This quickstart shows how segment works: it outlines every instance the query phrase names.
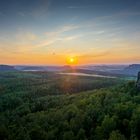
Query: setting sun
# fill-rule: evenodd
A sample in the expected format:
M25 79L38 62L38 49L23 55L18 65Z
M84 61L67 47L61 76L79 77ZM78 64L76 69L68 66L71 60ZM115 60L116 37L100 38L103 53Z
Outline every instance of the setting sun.
M67 63L71 65L73 65L77 64L77 59L74 57L68 57L67 59Z
M74 58L70 58L70 62L73 63L74 62Z

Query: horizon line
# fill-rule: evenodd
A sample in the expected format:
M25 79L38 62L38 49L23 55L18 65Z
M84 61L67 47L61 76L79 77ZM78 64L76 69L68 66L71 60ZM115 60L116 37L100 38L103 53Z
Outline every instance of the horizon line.
M92 66L90 65L95 66L99 66L103 65L101 66L105 65L103 66L110 65L115 65L113 66L118 65L140 65L140 63L115 63L107 64L109 63L104 64L101 63L97 64L82 64L76 65L62 64L40 64L42 65L38 64L0 64L0 65L4 65L17 66L69 66L73 67L80 66Z

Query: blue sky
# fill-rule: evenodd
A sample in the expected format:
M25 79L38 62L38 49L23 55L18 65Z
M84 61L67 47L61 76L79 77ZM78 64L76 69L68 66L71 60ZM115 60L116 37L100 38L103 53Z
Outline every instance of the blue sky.
M65 64L67 58L73 57L78 60L78 64L96 64L100 63L104 64L113 63L140 63L140 40L140 1L138 0L3 0L5 1L0 0L0 5L0 63L15 64Z

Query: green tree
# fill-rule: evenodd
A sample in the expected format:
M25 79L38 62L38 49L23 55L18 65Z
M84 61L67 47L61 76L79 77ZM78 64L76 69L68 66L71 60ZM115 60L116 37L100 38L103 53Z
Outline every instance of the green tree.
M77 136L77 140L85 140L86 138L85 134L85 130L81 128L78 133Z
M119 133L121 132L117 131L112 131L110 135L109 140L126 140L125 136Z
M74 135L72 131L68 131L66 132L65 132L63 136L63 140L74 140Z

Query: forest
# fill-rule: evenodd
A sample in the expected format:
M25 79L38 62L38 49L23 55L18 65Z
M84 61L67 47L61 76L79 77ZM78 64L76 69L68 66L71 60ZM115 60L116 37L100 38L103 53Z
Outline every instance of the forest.
M124 80L120 78L111 78L87 77L73 76L59 75L55 73L47 72L0 72L0 139L3 140L140 140L140 134L139 132L140 128L140 91L136 88L136 84L134 80Z

